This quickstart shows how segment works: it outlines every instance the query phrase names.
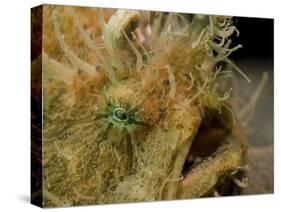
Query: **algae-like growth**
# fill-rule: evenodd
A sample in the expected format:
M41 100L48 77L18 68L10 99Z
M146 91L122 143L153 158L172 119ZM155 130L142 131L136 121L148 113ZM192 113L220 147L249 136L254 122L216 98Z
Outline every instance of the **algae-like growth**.
M241 171L244 164L244 157L247 147L237 120L231 108L232 87L231 82L232 72L238 71L245 79L249 80L227 56L242 46L232 44L230 37L239 33L233 24L231 17L125 10L100 9L44 5L43 10L43 53L37 60L42 58L43 76L43 207L57 206L179 199L207 196L239 194L239 185L243 186Z

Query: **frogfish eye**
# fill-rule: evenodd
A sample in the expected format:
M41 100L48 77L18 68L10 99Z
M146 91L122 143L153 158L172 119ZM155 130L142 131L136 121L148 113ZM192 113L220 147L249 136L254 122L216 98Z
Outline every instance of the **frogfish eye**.
M127 121L128 119L128 115L125 109L121 108L115 108L113 112L113 116L115 120L120 121Z

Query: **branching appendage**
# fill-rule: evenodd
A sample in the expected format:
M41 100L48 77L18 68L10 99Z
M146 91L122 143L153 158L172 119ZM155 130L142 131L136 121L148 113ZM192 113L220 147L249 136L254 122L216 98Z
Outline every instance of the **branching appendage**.
M86 72L87 73L92 73L92 74L96 73L96 71L95 67L89 64L82 60L71 50L69 48L66 44L64 40L63 36L60 31L59 17L59 13L55 10L52 15L53 15L54 30L56 38L60 46L68 60L77 71L81 70Z
M268 80L268 74L267 72L263 72L263 74L258 86L257 87L256 91L254 93L251 97L247 104L240 110L239 110L237 115L238 117L241 121L243 125L243 126L247 126L251 119L251 116L247 114L251 114L250 111L254 109L256 105L257 101L265 87Z
M78 16L75 12L74 10L72 11L73 15L75 24L84 40L86 45L94 52L98 60L98 63L102 65L100 66L104 66L110 80L114 82L116 78L115 73L110 63L110 59L109 61L104 54L103 54L98 45L95 38L95 35L93 35L93 38L91 38L89 33L84 29L83 28L81 24Z
M231 17L210 16L209 20L210 20L209 40L206 44L206 46L207 52L210 48L212 50L210 55L214 56L214 51L216 55L214 58L214 63L223 62L230 64L234 69L234 70L238 71L241 75L243 77L250 83L251 83L251 81L245 73L236 65L231 61L228 57L231 53L243 47L239 44L236 46L231 48L230 46L232 42L230 38L230 37L235 31L237 36L239 36L239 32L236 27L232 25L232 21Z
M127 40L125 36L124 38L124 33L128 35L129 38L131 38L131 32L132 32L138 27L140 20L140 13L139 11L129 10L118 10L111 18L107 26L107 35L109 39L111 44L116 48L123 48L127 46Z

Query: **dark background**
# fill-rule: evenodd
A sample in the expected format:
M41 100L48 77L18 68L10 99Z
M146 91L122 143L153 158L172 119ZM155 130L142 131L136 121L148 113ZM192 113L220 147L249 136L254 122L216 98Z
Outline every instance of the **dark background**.
M273 53L274 49L273 40L274 32L273 27L274 23L273 19L257 18L238 17L234 17L234 25L239 29L240 33L239 37L233 36L232 40L234 44L238 43L242 44L243 48L238 50L239 51L235 52L230 56L234 59L244 59L249 57L253 57L273 59Z

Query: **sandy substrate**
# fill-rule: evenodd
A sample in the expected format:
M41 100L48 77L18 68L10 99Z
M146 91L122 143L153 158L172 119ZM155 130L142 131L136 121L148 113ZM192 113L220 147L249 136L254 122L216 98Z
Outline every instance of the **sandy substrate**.
M273 178L274 174L273 163L273 148L272 144L267 146L261 147L253 147L249 149L248 160L248 162L250 166L250 170L248 171L249 185L248 187L244 189L242 194L254 194L273 193L274 189Z

